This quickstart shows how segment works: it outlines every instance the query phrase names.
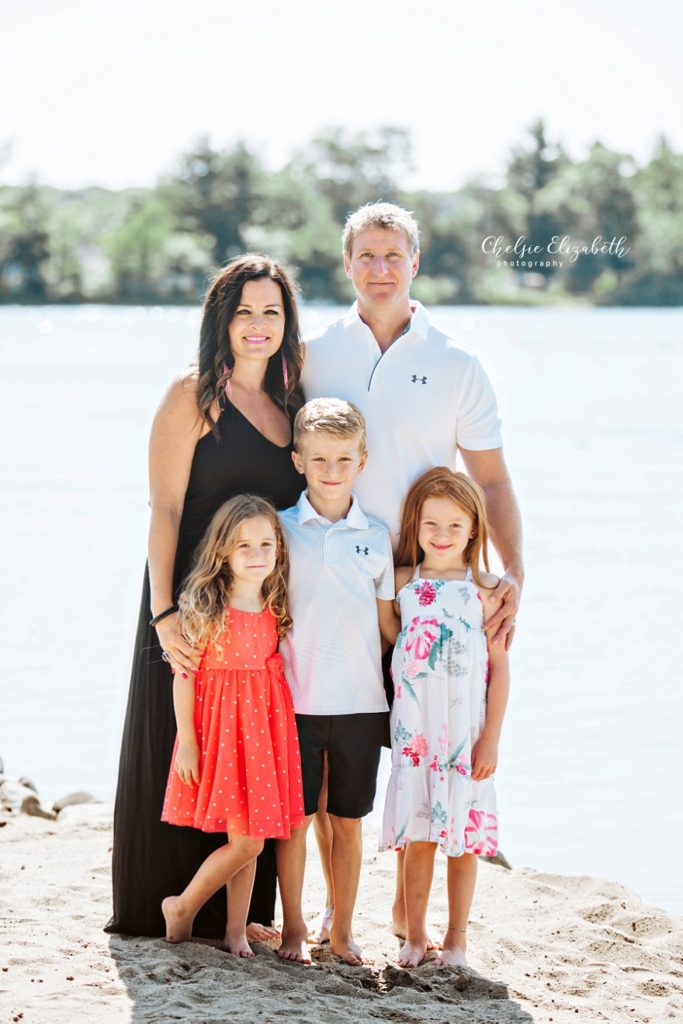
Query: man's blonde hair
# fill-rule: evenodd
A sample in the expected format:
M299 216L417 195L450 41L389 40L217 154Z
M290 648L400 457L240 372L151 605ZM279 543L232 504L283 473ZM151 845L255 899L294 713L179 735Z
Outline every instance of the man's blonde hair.
M354 238L357 233L369 228L379 228L400 231L406 234L413 256L419 249L419 230L418 225L412 213L395 204L384 202L367 203L347 216L342 238L343 252L350 261Z
M302 441L307 435L322 434L340 438L358 438L360 453L366 451L366 425L364 416L356 406L344 400L331 397L323 397L308 401L299 411L294 421L293 434L294 449L298 452Z

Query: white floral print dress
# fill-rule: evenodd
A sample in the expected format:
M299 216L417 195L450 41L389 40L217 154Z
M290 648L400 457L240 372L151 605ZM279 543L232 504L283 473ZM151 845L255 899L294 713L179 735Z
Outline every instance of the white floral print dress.
M391 660L395 694L391 715L392 769L386 797L380 849L398 849L413 841L437 842L447 857L469 853L495 856L498 846L497 808L493 779L475 782L471 778L471 750L485 722L488 673L487 643L483 627L483 603L468 568L466 580L420 579L419 566L414 577L398 593L402 625Z

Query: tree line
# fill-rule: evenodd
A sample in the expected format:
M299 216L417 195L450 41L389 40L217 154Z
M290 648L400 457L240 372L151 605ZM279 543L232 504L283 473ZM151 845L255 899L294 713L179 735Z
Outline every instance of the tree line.
M34 182L21 186L0 185L0 302L198 303L210 272L235 254L248 250L264 251L284 261L295 272L306 300L347 303L350 293L341 262L340 235L347 212L379 197L413 210L421 227L421 267L413 293L428 303L532 303L577 302L624 305L680 305L683 301L683 158L661 137L647 165L595 141L584 160L572 160L561 143L549 140L546 126L539 121L510 153L501 180L495 185L473 181L453 192L409 191L402 185L413 166L411 137L405 128L389 126L361 133L333 127L319 134L277 171L268 171L244 142L220 150L202 138L180 157L176 168L150 188L60 190Z

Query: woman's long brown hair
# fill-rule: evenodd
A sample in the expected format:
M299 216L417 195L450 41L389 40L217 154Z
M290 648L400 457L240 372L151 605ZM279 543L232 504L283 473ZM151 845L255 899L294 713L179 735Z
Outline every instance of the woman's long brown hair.
M217 440L221 440L210 409L217 399L223 395L234 366L234 358L230 349L229 328L240 302L244 284L251 280L268 278L279 284L286 319L282 347L269 358L263 387L276 404L291 417L304 402L299 387L303 359L296 299L297 287L280 264L268 256L257 254L244 254L233 259L213 278L205 297L198 353L199 378L198 387L198 406L200 415L211 428ZM283 354L287 364L287 383L285 384L282 363Z
M485 570L489 573L488 548L488 523L483 492L465 473L451 471L446 467L435 467L425 473L414 482L404 500L402 508L399 543L395 561L396 566L409 566L412 572L424 558L424 553L417 542L423 505L428 498L448 497L473 520L473 535L463 553L463 560L471 569L473 578L477 586L485 588L480 575L480 561L483 561Z

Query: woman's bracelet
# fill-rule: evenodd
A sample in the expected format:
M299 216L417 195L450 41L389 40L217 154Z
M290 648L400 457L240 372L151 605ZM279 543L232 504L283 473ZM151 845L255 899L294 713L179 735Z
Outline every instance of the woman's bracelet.
M152 627L154 627L165 618L178 611L178 606L174 604L150 619L149 624Z

